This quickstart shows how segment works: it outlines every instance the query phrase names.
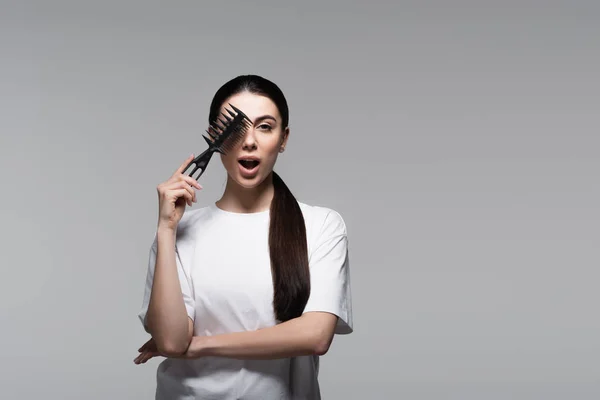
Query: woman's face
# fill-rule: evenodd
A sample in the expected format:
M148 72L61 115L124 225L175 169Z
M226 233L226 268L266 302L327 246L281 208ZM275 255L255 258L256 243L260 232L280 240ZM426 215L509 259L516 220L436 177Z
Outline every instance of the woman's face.
M254 94L245 91L235 95L226 100L220 111L226 115L225 109L230 103L245 113L252 122L243 139L230 151L225 155L221 155L221 159L230 177L241 186L245 188L252 188L258 186L272 171L280 151L287 141L289 129L282 126L281 116L277 107L273 101L267 97Z

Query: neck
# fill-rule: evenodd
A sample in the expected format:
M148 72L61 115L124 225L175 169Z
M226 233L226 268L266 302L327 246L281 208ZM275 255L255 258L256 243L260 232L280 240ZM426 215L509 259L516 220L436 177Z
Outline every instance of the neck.
M242 213L251 213L264 211L269 208L274 195L274 189L271 172L263 182L256 187L252 188L245 188L241 186L228 175L226 187L222 197L215 203L218 207L226 211Z

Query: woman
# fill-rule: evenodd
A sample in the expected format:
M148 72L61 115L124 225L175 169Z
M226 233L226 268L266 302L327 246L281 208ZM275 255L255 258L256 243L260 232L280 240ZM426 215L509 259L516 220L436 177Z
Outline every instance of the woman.
M245 75L232 79L218 90L211 103L209 120L213 121L229 103L243 111L252 120L252 126L234 150L220 156L228 176L225 190L221 198L211 205L184 213L185 207L196 202L196 191L202 188L196 180L186 175L184 169L194 156L189 156L167 181L158 185L159 203L158 227L150 253L143 305L139 317L152 339L141 347L135 363L140 364L155 356L168 357L158 366L156 399L320 399L318 380L319 357L327 352L335 334L347 334L353 331L347 232L343 218L333 209L298 202L273 168L279 154L284 151L289 135L287 101L277 85L259 76Z

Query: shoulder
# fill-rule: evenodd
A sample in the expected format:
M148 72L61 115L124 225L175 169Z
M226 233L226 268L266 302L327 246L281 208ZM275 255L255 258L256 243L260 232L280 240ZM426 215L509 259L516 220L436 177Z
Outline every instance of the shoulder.
M336 234L347 235L347 227L344 219L340 213L334 209L326 206L318 205L310 205L302 202L298 202L303 213L307 230L319 232L322 234Z
M178 224L177 229L177 235L178 241L193 237L193 234L197 232L199 228L207 226L208 221L212 218L212 215L210 206L205 206L200 208L186 210Z
M177 226L176 243L176 248L180 251L184 250L192 244L200 227L207 225L207 221L211 220L211 211L209 206L199 208L186 210ZM157 241L158 237L157 236L158 232L155 230L151 247L151 252L156 252L158 244Z
M186 210L179 223L178 226L184 229L188 227L196 224L209 217L210 213L210 206L205 206L200 208L194 209Z

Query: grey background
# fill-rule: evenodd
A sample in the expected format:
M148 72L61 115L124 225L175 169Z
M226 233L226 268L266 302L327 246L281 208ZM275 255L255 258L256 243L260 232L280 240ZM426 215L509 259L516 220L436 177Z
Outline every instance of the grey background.
M146 337L136 317L142 298L148 251L156 224L157 200L155 189L189 154L206 148L201 139L212 95L223 82L239 74L258 73L280 84L291 106L290 143L275 167L301 201L334 208L344 216L349 230L355 331L351 336L338 336L322 363L320 378L324 399L596 399L600 398L599 239L599 207L600 5L593 1L488 1L338 2L106 2L1 2L0 18L1 244L1 327L0 398L9 399L153 399L157 359L138 367L132 361ZM217 158L205 175L197 208L216 200L224 188L225 172Z

